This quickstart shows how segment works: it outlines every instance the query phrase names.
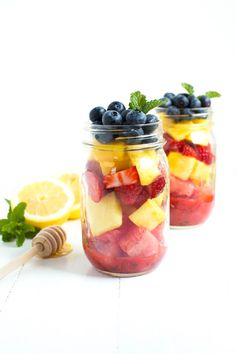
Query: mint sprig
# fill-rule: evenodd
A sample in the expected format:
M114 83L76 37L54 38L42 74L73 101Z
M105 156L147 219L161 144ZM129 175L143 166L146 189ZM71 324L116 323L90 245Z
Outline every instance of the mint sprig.
M212 98L221 97L221 94L216 91L208 91L204 94L209 98Z
M2 240L5 242L9 242L15 240L18 247L22 246L26 238L31 239L38 233L40 229L26 223L24 215L27 204L21 201L15 208L12 208L10 200L5 199L9 206L8 214L6 219L0 219L0 235L2 235Z
M135 110L141 111L146 114L147 113L151 110L159 106L167 101L168 100L164 99L159 100L155 99L150 101L147 101L146 96L141 93L140 91L136 91L136 92L131 93L130 98L129 108Z
M194 95L194 87L191 85L187 83L181 83L181 86L186 90L189 95Z

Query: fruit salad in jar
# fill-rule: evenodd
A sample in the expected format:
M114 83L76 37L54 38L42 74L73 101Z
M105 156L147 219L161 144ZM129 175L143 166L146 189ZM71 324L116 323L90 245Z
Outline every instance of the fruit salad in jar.
M164 137L166 141L164 148L167 155L170 172L170 225L173 227L189 227L201 224L207 219L213 207L215 196L215 144L212 132L212 121L211 98L220 96L220 94L214 91L210 91L203 95L195 96L193 87L183 82L182 86L186 89L187 93L178 94L168 93L164 94L165 102L156 110L163 123Z
M87 150L85 167L82 176L82 190L81 217L83 244L84 250L88 258L97 270L115 276L130 276L143 274L151 270L161 261L166 249L164 234L164 228L167 217L168 205L167 206L168 194L167 165L166 156L163 149L163 141L161 124L156 115L147 113L162 102L158 100L147 101L145 96L138 91L131 94L128 110L121 102L112 102L107 109L96 107L90 111L90 121L86 128L86 135L84 139L84 145Z

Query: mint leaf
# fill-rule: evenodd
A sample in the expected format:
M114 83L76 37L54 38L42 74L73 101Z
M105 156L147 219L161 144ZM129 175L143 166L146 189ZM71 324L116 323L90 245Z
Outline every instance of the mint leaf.
M221 94L216 91L209 91L204 94L210 98L222 97L221 96Z
M142 94L141 93L140 91L136 91L136 92L131 93L130 98L129 108L135 110L142 111L143 106L145 105L147 101L146 100L146 96Z
M194 87L191 85L187 83L181 83L182 87L190 94L188 95L194 95Z
M26 238L32 239L39 231L40 229L26 223L25 224L25 219L24 215L26 207L26 203L20 202L13 210L10 201L5 199L9 206L9 210L8 212L7 219L0 220L0 235L2 235L2 240L5 242L9 242L15 240L18 247L22 245Z
M151 110L161 105L162 104L167 102L167 100L165 99L159 99L161 100L154 99L156 100L152 100L147 102L146 103L143 107L142 111L146 114L147 113Z

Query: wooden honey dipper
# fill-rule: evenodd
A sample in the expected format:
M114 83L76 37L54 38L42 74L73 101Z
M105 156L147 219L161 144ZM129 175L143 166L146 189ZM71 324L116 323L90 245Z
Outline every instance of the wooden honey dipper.
M0 279L4 277L11 272L27 262L29 260L36 255L42 258L46 258L51 256L57 252L61 250L66 240L66 234L64 230L59 226L50 226L52 227L47 227L43 229L33 238L32 243L32 248L24 254L9 263L5 266L0 269Z

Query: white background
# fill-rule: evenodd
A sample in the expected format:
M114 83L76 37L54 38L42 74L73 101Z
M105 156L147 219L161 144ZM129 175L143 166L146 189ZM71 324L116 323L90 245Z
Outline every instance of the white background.
M1 352L5 354L43 352L47 354L63 353L66 347L66 340L72 341L67 353L95 353L98 347L105 353L131 354L135 353L186 354L236 353L235 334L236 330L235 243L235 178L236 174L235 139L236 21L236 2L232 0L166 1L140 0L34 1L0 0L0 198L8 197L19 181L33 177L50 176L60 171L81 169L81 123L87 119L89 110L96 105L107 106L113 99L128 103L129 93L139 89L151 98L159 97L166 91L181 92L180 82L188 82L195 86L197 93L213 90L221 92L222 98L214 100L213 104L218 153L217 203L214 213L206 226L187 233L172 232L172 242L167 258L157 271L145 277L120 281L96 275L91 269L81 250L74 254L79 256L78 272L72 257L67 265L61 261L61 273L50 270L50 261L46 270L40 272L34 262L26 268L17 281L14 292L7 296L15 281L14 275L0 283L0 299L4 307L0 336ZM55 320L45 322L42 313L48 299L54 299L55 308L63 303L61 293L68 307L68 312L62 310L62 326ZM21 251L13 247L0 244L0 259L1 265ZM35 332L42 330L47 342L46 349L38 343L38 351L34 348ZM51 342L58 336L52 335L55 326L62 345ZM119 285L121 298L117 303L117 293ZM91 310L85 311L87 300ZM35 310L34 299L40 308ZM45 292L37 290L46 287ZM62 290L61 281L65 284ZM52 277L55 281L52 287Z

